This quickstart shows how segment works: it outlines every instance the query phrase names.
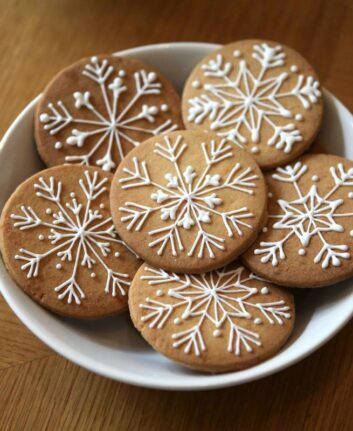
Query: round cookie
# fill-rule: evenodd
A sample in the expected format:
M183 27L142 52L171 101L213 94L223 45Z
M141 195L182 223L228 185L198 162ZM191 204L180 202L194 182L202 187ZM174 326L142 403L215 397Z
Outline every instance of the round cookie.
M262 169L270 169L294 160L308 148L319 131L323 110L323 101L319 83L313 69L301 55L288 47L273 42L260 40L245 40L226 45L204 58L195 68L186 82L182 99L182 108L184 123L187 129L205 129L213 131L237 145L245 148L251 153Z
M233 260L253 242L267 219L267 205L266 186L260 169L248 153L211 133L187 131L180 131L149 139L134 150L122 161L114 176L111 191L111 206L113 221L120 236L131 248L149 264L177 272L198 273L221 267Z
M236 262L227 267L216 271L197 275L177 274L154 268L144 264L136 274L129 292L129 309L134 325L153 348L170 358L188 367L211 372L222 372L247 368L272 356L284 345L292 331L295 318L295 312L293 296L283 288L276 287L257 277Z
M35 135L39 154L47 166L52 166L65 163L78 163L86 165L96 165L107 171L113 171L127 152L149 137L183 127L180 110L180 98L170 82L154 69L134 59L109 55L102 55L83 59L63 70L49 83L40 100L35 114Z
M353 162L337 156L320 154L310 154L303 157L292 164L267 174L266 179L269 189L269 222L256 241L243 256L244 263L253 271L277 284L294 287L318 287L332 284L353 276L353 262L352 258L353 234Z
M117 313L127 308L127 292L133 277L141 263L118 237L111 219L109 204L109 192L112 175L94 167L64 165L48 169L33 175L17 188L4 207L0 222L0 244L4 262L11 276L24 291L42 306L58 314L78 318L97 318Z

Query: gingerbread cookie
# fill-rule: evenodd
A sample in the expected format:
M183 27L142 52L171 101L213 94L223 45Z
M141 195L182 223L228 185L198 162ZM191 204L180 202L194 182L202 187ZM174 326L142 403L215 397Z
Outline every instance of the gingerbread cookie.
M114 223L121 238L140 256L148 263L171 271L193 273L199 273L223 266L233 260L253 242L266 221L266 187L261 171L248 153L211 133L186 131L167 134L148 140L130 153L121 163L114 176L111 192L111 206Z
M117 313L127 308L127 292L133 276L141 263L136 257L117 236L110 214L109 201L109 192L112 175L93 167L89 167L64 165L48 169L34 175L18 187L8 201L3 210L0 225L1 250L4 262L11 276L24 291L41 305L58 314L79 318L96 318Z
M180 111L180 101L178 95L170 82L153 69L137 60L109 55L83 59L63 70L49 83L38 105L35 118L35 133L38 150L40 155L48 167L64 163L75 163L98 166L107 171L113 171L127 152L149 137L183 127Z
M263 169L270 169L293 160L303 153L310 145L319 131L323 110L323 102L319 83L313 69L299 53L285 46L272 42L257 40L246 40L229 44L210 54L197 65L189 77L185 86L182 101L184 122L187 129L203 129L212 130L236 145L247 149Z
M318 287L328 285L345 279L353 275L352 249L353 245L353 162L334 155L312 154L303 157L294 163L267 174L266 178L269 189L269 222L254 244L243 256L244 261L251 270L278 284L294 287Z
M149 344L156 350L170 358L186 366L204 371L219 372L243 369L260 362L274 355L285 343L292 331L295 318L294 304L292 295L282 288L276 287L260 279L238 264L234 263L228 267L208 273L193 275L170 273L144 264L135 275L129 294L129 309L134 324Z

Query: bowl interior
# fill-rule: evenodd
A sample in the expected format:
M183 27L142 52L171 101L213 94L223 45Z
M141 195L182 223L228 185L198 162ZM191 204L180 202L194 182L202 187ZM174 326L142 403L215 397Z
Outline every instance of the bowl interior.
M330 287L317 290L301 291L296 294L297 318L294 332L286 346L274 357L256 366L243 371L217 375L208 375L187 370L173 363L152 350L133 328L127 315L123 315L95 321L81 322L58 317L41 308L24 294L10 278L1 261L0 266L0 286L2 294L13 310L26 326L53 349L74 362L99 374L128 383L150 387L169 389L200 389L220 387L239 384L265 376L288 366L309 354L335 334L351 317L353 310L353 284L350 280ZM28 105L15 121L5 135L0 145L0 209L19 183L43 167L36 153L33 136L33 116L38 97ZM155 45L128 50L118 54L138 58L156 67L171 80L180 91L190 71L199 60L218 45L195 43L176 43ZM337 99L325 90L325 113L324 124L319 137L322 145L330 152L353 159L353 147L348 143L353 142L353 125L352 116Z

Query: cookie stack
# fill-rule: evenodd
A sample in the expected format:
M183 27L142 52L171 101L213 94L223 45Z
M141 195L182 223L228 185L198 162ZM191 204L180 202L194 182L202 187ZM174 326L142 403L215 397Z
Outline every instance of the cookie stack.
M293 330L295 315L293 288L328 286L353 275L351 252L353 244L353 162L336 156L306 152L313 143L322 123L323 101L319 83L314 70L296 51L272 42L248 39L225 46L203 59L191 73L185 85L181 102L172 84L157 71L137 60L108 55L83 59L58 74L49 84L39 102L35 118L35 137L39 154L48 168L28 179L15 190L3 210L1 218L0 242L3 259L9 272L18 285L38 303L57 314L82 319L108 316L128 309L134 326L154 349L185 366L204 371L221 372L246 368L274 355L285 343Z

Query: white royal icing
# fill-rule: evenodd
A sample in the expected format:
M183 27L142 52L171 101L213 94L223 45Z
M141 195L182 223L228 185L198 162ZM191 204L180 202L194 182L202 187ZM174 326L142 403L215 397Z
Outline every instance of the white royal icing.
M81 203L71 192L70 199L66 201L62 192L63 184L52 176L46 181L42 176L34 186L36 196L51 203L56 208L48 212L48 208L43 212L50 217L41 216L29 206L21 206L21 214L11 214L15 227L24 232L38 228L47 230L48 246L46 252L38 252L21 248L14 258L22 261L21 269L27 272L27 278L37 277L39 275L41 262L50 256L56 255L68 267L66 273L70 273L69 277L60 284L53 287L60 300L65 300L69 304L74 303L79 304L86 296L78 280L78 267L88 270L92 278L96 278L96 273L89 271L97 265L102 268L106 274L104 291L115 297L118 291L121 295L126 295L126 290L130 283L128 274L119 273L110 268L105 259L111 252L114 244L125 245L117 236L111 217L103 217L99 209L94 208L96 199L104 193L108 193L107 186L108 178L99 178L98 172L91 173L85 171L84 176L78 181L85 198ZM63 267L62 263L56 263L55 268L60 271ZM39 240L43 241L45 237L41 233Z
M100 60L96 57L92 57L90 62L84 66L82 73L87 79L93 81L97 87L105 106L104 112L99 112L95 106L94 98L89 91L79 92L74 92L73 97L76 111L71 113L61 100L48 104L48 112L41 113L39 118L45 130L52 136L69 127L71 134L66 140L66 146L83 148L87 139L94 139L94 144L88 152L84 154L66 156L64 161L78 163L86 165L91 164L92 157L99 152L104 155L95 163L107 171L113 170L116 166L116 162L113 158L113 151L115 147L121 160L124 156L122 141L134 147L141 143L137 141L130 134L143 133L143 140L164 132L175 130L177 126L169 118L163 122L159 121L159 111L167 112L168 108L167 104L162 104L160 110L155 106L143 104L143 100L150 95L158 95L162 93L162 86L154 72L147 73L144 69L134 72L134 94L124 108L119 111L119 100L122 94L128 90L125 71L120 70L114 78L114 68L107 59ZM79 118L79 110L87 110L91 112L92 119ZM63 149L63 143L57 141L53 147L58 150ZM131 116L130 111L138 105L140 110L135 114Z
M146 267L142 280L147 280L151 290L150 294L138 307L144 311L141 321L148 323L149 328L163 329L173 317L175 312L182 313L182 318L174 318L173 323L179 326L186 320L192 319L194 324L186 330L180 330L171 334L171 345L175 348L182 348L186 354L192 353L200 357L207 347L204 335L204 329L206 322L213 327L213 337L221 337L223 332L228 335L225 345L226 351L238 356L245 352L251 353L257 347L262 345L260 336L257 332L247 329L247 321L252 318L257 325L265 322L258 317L254 317L253 313L262 315L264 321L271 325L283 325L285 320L291 318L290 308L282 299L272 302L260 302L254 298L259 289L249 286L249 281L256 279L253 274L245 275L243 266L232 270L220 270L198 275L178 274L167 272L161 269ZM159 291L155 289L164 289L165 294L163 300L153 299L153 294ZM168 284L168 290L164 287Z
M219 143L213 140L208 144L202 144L205 167L198 172L191 164L182 172L179 165L179 159L184 152L188 151L188 144L183 142L183 138L180 134L173 143L166 135L161 142L155 144L155 153L170 163L170 171L165 174L164 184L152 180L149 175L147 163L133 157L133 167L122 169L126 176L119 179L122 189L146 187L154 206L141 205L137 202L126 202L124 207L118 208L123 214L121 220L126 223L128 230L140 231L152 213L159 212L163 227L148 231L152 239L148 246L152 248L157 247L157 255L162 255L169 244L172 256L176 256L185 249L180 233L183 229L189 231L189 236L194 236L194 240L190 248L186 251L189 256L196 254L201 259L205 254L211 258L215 258L214 249L223 250L225 239L221 236L209 233L207 227L217 217L223 224L225 233L229 238L235 235L242 236L244 228L253 228L247 219L252 218L253 214L243 207L229 211L224 211L217 209L223 202L217 193L222 190L228 190L228 194L235 192L253 195L258 176L252 173L252 169L248 167L243 168L239 163L235 163L224 180L219 174L209 174L211 167L216 166L224 160L233 157L232 148L224 139Z
M257 255L261 255L261 263L270 263L275 267L286 258L285 246L290 237L298 237L298 254L302 256L306 255L305 248L310 246L311 239L315 236L321 244L321 248L314 258L314 263L320 264L324 270L331 265L335 267L341 266L343 259L350 259L349 245L345 244L332 244L326 238L325 234L330 232L343 233L345 228L338 221L343 218L353 217L353 213L344 213L341 208L344 203L343 199L333 199L335 193L343 187L353 187L353 168L345 170L343 164L339 163L329 169L334 184L325 196L321 196L317 184L313 184L307 194L304 195L298 182L300 178L309 173L308 166L299 162L282 168L278 168L276 173L271 176L274 180L286 183L294 188L297 197L290 202L280 198L277 202L281 213L274 215L269 215L269 219L274 221L272 229L283 231L283 236L280 240L272 242L261 241L258 248L253 251ZM313 175L310 179L314 182L319 180L318 175Z
M276 73L276 69L286 65L286 55L281 46L272 47L266 43L253 45L252 58L258 62L258 73L252 72L245 58L238 60L236 70L233 75L234 64L226 62L222 54L217 54L207 63L201 66L206 81L200 90L200 95L189 99L188 121L197 124L201 124L207 119L210 123L210 128L241 147L248 143L258 144L261 140L262 126L266 124L272 132L267 142L267 146L272 146L287 153L291 152L294 145L303 139L300 131L291 119L299 122L303 120L303 116L288 109L282 103L288 100L291 105L294 98L298 100L305 111L310 109L313 104L317 103L321 95L318 81L312 76L305 76L301 74L294 78L297 83L285 91L281 91L283 84L291 75L298 72L297 66L290 67L288 72L281 71ZM234 51L234 57L240 57L240 51ZM199 89L193 84L192 88ZM289 119L286 123L282 119Z

